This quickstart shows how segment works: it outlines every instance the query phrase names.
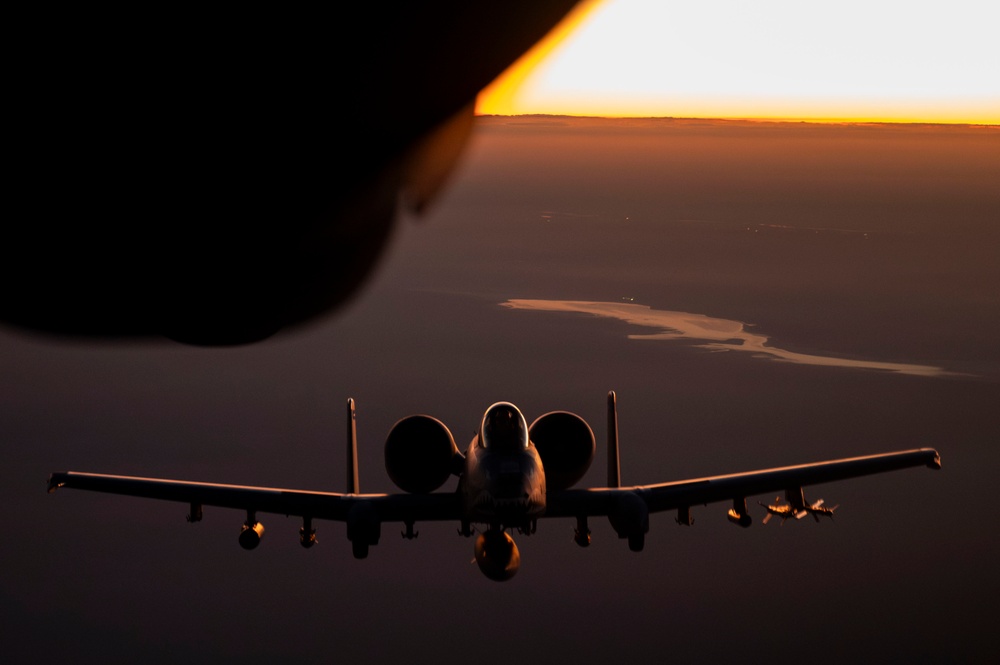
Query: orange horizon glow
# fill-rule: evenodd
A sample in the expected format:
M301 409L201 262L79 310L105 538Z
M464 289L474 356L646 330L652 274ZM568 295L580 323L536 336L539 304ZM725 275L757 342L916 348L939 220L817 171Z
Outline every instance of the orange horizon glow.
M475 115L519 115L527 113L538 113L551 114L545 111L526 112L518 109L522 108L522 97L527 81L538 68L592 13L599 3L599 0L583 0L567 14L562 21L480 93L476 101Z
M608 8L615 3L610 0L584 0L549 34L478 95L476 115L551 115L601 117L657 117L821 122L970 124L975 125L1000 125L1000 90L958 95L929 91L920 95L857 93L804 94L792 89L784 90L762 87L759 93L746 87L741 92L725 93L717 91L687 90L679 86L657 88L656 79L664 79L662 68L647 75L634 66L620 76L625 82L614 81L615 72L578 70L572 84L562 82L552 70L556 67L564 74L588 63L574 64L573 41L586 31L592 36L599 33ZM615 47L621 34L604 37L608 49ZM635 83L640 76L649 76L650 83ZM678 68L692 68L691 62L675 63ZM624 35L641 41L643 32Z

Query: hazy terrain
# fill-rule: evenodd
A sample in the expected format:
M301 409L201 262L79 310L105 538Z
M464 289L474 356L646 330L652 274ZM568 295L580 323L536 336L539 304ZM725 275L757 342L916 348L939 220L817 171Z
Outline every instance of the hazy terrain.
M74 344L0 330L0 497L6 509L6 533L0 541L0 643L9 663L59 655L80 662L386 662L389 658L464 662L617 661L742 662L749 660L978 662L993 650L1000 541L990 515L1000 458L1000 133L997 128L482 117L461 168L425 219L404 219L374 278L348 307L321 323L247 348L203 349L172 344ZM420 411L442 419L464 449L486 406L500 399L517 403L529 421L549 409L583 414L603 443L605 393L618 392L624 483L647 483L925 446L941 451L943 470L916 469L805 489L807 497L840 505L834 521L759 524L764 510L749 500L756 524L745 531L725 521L725 504L693 508L694 526L679 527L671 514L653 515L645 552L633 555L605 521L593 520L591 548L573 545L571 520L544 521L535 536L519 538L523 568L511 583L493 584L472 565L472 545L450 524L417 524L420 538L405 542L389 524L368 560L355 561L341 524L318 523L320 546L300 549L297 519L263 515L268 530L260 549L247 553L237 546L241 512L207 508L201 524L185 524L186 505L68 491L45 495L45 479L52 470L77 470L339 491L344 488L344 402L357 398L362 490L393 491L381 461L383 439L397 419ZM654 331L613 317L504 307L509 300L620 302L738 322L786 353L941 369L932 375L769 361L752 353L714 352L695 338L630 339ZM598 485L605 476L601 448L582 485Z

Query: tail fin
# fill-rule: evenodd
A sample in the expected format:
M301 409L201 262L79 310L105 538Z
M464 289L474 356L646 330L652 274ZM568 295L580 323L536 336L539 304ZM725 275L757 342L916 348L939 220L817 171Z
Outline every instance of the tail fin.
M347 493L354 494L359 493L359 477L357 457L357 444L355 403L352 397L347 400Z
M608 448L608 471L607 486L613 488L617 488L621 486L620 474L620 463L616 401L616 395L613 390L608 393L607 406L607 426Z

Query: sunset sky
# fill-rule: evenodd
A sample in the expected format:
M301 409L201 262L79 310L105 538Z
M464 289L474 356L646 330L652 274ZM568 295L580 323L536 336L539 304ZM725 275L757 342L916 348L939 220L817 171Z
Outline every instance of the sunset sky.
M753 3L736 0L684 3L671 0L585 0L555 31L482 94L476 110L481 114L564 114L571 115L775 118L1000 124L1000 55L991 32L1000 19L1000 5L974 0L956 0L950 3L890 0L874 3L849 0L835 4L782 0L768 0Z

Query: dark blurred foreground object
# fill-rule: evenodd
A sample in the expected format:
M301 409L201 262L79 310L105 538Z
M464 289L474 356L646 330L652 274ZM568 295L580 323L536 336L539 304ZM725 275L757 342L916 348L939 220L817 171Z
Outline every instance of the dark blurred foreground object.
M282 15L254 14L249 8L205 9L53 10L23 17L13 28L21 34L13 91L7 94L18 120L8 125L14 144L13 211L9 209L0 241L0 322L49 334L98 338L166 337L195 345L249 344L333 310L359 289L388 241L400 201L418 212L428 202L458 156L471 127L476 94L558 23L578 1L449 2L359 3L339 13Z

